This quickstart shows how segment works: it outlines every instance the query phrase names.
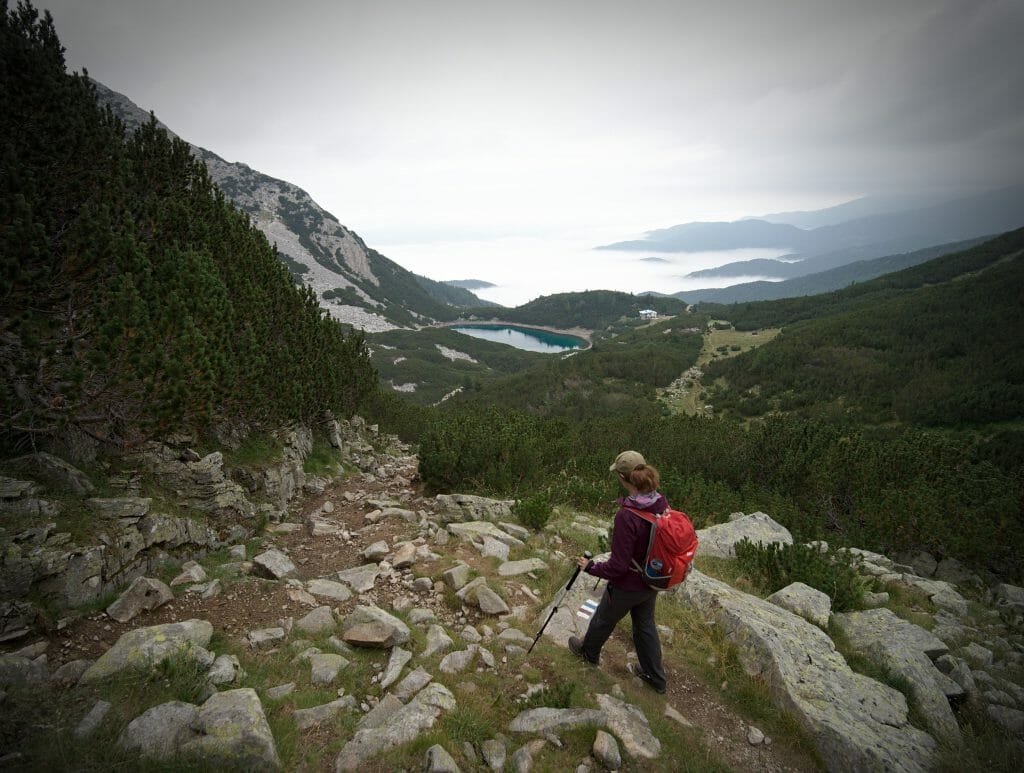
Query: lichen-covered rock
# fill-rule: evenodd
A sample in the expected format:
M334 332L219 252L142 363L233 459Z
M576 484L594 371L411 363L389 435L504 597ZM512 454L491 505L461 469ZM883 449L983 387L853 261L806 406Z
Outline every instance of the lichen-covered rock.
M190 726L198 735L181 746L182 756L201 758L206 764L223 765L230 768L260 771L267 770L279 770L281 766L272 734L260 701L255 691L248 687L213 694L200 708Z
M425 773L460 773L460 769L450 754L440 744L436 744L427 750L424 766Z
M593 709L577 708L570 708L562 709L546 707L540 707L520 712L513 720L509 726L510 732L542 734L587 726L604 726L606 722L606 714L602 711Z
M351 589L357 593L364 593L372 590L380 573L379 565L373 564L365 565L337 572L337 579L351 587Z
M442 673L453 674L461 673L470 667L477 654L478 646L472 643L467 649L450 653L444 656L440 662L439 669Z
M276 549L270 549L254 557L253 563L257 571L264 577L279 580L297 576L297 568L288 556Z
M635 758L654 759L660 755L661 749L660 741L651 732L647 718L637 706L625 702L611 695L601 694L596 696L607 726L622 742L628 754Z
M706 619L714 621L736 648L739 661L746 672L764 681L776 706L796 718L833 769L847 771L882 769L897 772L925 771L935 768L936 743L932 737L909 724L906 699L897 691L852 671L823 631L794 614L694 571L676 592L678 600L697 609Z
M342 639L351 644L368 647L388 648L406 643L411 633L407 625L399 619L375 606L360 605L350 614L345 619L342 626Z
M293 719L297 727L301 730L305 730L332 718L342 711L353 710L356 702L354 696L347 695L325 704L307 709L300 709L293 712Z
M455 521L490 521L494 523L513 520L512 510L515 500L496 500L477 496L461 494L443 495L435 497L434 509L439 514L441 521L447 523Z
M119 622L128 622L140 613L157 608L173 599L173 593L167 585L161 581L154 578L138 577L121 595L117 600L107 607L106 614L113 619Z
M159 760L167 760L173 758L184 743L193 737L192 724L199 712L199 708L192 704L178 701L174 701L152 707L131 721L122 732L118 742L120 746L138 752L141 756Z
M543 560L536 558L532 558L518 561L506 561L499 567L498 572L499 576L507 577L534 572L543 571L547 569L547 565Z
M208 621L193 619L187 621L140 628L127 632L83 674L81 681L85 683L96 682L127 669L150 669L165 658L179 655L188 656L196 654L197 648L206 648L213 634L213 627Z
M364 761L383 750L407 743L415 739L424 731L432 727L442 711L454 708L455 700L450 691L442 685L432 683L422 690L414 699L390 716L385 724L379 727L366 727L359 729L341 751L335 761L335 770L339 772L359 770Z
M383 675L380 681L380 686L382 690L386 689L398 680L402 670L405 666L412 658L412 653L399 647L393 648Z
M473 596L482 613L495 616L508 614L510 609L505 601L492 589L486 585L481 585Z
M795 582L768 596L766 600L792 612L823 629L827 629L831 610L831 599L824 593L801 582Z
M31 659L23 656L0 654L0 687L16 686L21 687L45 684L50 679L45 656L35 659Z
M337 626L337 622L330 606L320 606L310 612L303 617L294 622L295 629L302 633L314 636L333 631Z
M12 459L9 463L11 467L28 471L48 481L77 495L85 495L92 492L94 487L87 475L77 468L60 458L49 453L40 452Z
M835 623L846 636L852 647L886 670L907 679L918 708L924 716L928 729L938 738L950 743L958 743L960 736L959 728L946 696L958 687L934 665L933 660L946 654L948 650L944 643L928 631L898 617L890 609L882 608L872 610L834 615Z
M731 558L735 557L735 544L745 538L754 544L763 543L793 544L793 539L790 531L763 512L756 512L726 523L716 525L696 531L700 545L698 555Z
M605 769L614 771L619 769L622 764L622 759L617 742L613 736L602 730L598 730L592 748L592 753L594 757Z
M445 653L454 646L454 642L441 625L435 624L429 627L427 633L427 642L422 657L426 658L438 654Z

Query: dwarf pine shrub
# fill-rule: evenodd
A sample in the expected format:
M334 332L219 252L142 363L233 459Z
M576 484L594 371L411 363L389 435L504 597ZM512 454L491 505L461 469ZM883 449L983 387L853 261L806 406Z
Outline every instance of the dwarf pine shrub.
M804 544L753 543L745 539L734 545L737 560L744 573L768 595L795 582L801 582L830 596L833 610L838 612L851 611L859 608L862 602L864 590L863 582L853 564L853 557L847 552L822 552L816 547Z
M552 516L553 510L550 492L546 490L540 490L517 501L513 508L514 513L523 525L538 531L542 530Z

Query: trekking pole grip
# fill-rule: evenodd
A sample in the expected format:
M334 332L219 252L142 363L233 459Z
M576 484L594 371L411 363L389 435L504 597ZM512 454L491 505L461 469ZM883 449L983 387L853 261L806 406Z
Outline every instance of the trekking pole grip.
M576 570L570 579L566 587L566 591L570 590L572 586L582 570L583 567L577 566ZM593 554L589 551L584 551L583 557L589 560L593 558Z

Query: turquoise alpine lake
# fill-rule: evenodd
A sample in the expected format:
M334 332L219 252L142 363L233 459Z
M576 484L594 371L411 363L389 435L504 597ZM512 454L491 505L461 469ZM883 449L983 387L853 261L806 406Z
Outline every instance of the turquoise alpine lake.
M586 341L578 337L531 328L508 325L489 324L482 325L463 325L451 328L457 332L485 340L506 344L528 351L544 353L562 352L586 347Z

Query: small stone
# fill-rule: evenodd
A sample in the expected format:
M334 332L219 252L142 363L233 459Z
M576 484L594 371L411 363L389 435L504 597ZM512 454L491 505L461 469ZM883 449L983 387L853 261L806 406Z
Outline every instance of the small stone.
M112 706L109 702L99 700L79 723L74 730L74 736L77 738L83 738L90 735L95 732Z
M765 737L763 732L758 728L754 726L749 726L747 733L747 740L750 745L755 746L763 744Z
M598 730L592 748L592 753L597 760L609 770L618 770L622 764L622 759L618 744L613 736L602 730Z
M281 685L267 689L266 693L268 698L272 700L277 700L287 696L296 690L296 684L292 682Z
M443 746L436 744L427 750L424 768L425 773L460 773L460 770L451 755L445 750Z

